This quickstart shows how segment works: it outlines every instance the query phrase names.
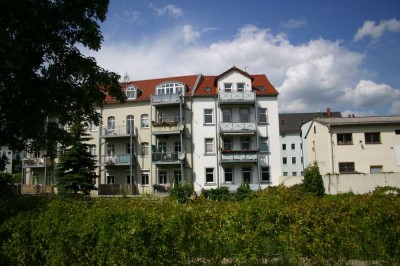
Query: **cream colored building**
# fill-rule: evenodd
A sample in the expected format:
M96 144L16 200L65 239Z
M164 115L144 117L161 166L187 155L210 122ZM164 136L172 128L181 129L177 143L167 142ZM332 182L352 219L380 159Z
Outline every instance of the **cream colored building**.
M317 118L312 121L305 136L307 151L307 165L317 161L322 175L331 174L373 173L396 172L400 172L400 116L388 116L386 117L357 117L335 118Z

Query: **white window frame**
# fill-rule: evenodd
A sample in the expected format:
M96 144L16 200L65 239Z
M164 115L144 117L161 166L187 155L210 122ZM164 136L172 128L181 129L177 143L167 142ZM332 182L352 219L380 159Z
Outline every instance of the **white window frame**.
M261 182L265 183L269 183L271 182L270 175L270 167L268 166L264 166L266 167L261 167ZM264 178L266 173L267 173L267 179Z
M204 109L204 117L203 117L204 119L204 123L205 125L209 125L214 124L214 110L212 109ZM208 118L211 117L211 121L209 122L208 123L207 118ZM209 112L211 113L208 113Z
M224 91L227 92L231 92L232 90L233 84L231 83L224 83Z
M224 168L224 182L230 184L234 183L234 172L233 168L229 167L228 168ZM227 173L231 175L231 180L229 181L227 181L227 177L226 179Z
M163 170L161 171L159 171L157 177L158 175L158 184L166 184L168 183L167 172Z
M239 92L243 92L245 89L245 83L244 82L240 82L236 84L237 88L238 93Z
M147 114L142 114L141 117L141 128L149 128L149 115Z
M267 112L267 108L258 108L258 123L261 124L267 124L267 117L268 119Z
M215 181L214 168L210 167L206 168L205 169L205 184L215 184ZM208 175L211 174L212 174L212 181L208 181Z
M243 167L242 170L242 183L243 183L247 182L245 180L245 174L249 174L249 177L250 179L248 183L251 184L252 176L252 167Z
M137 95L137 91L136 87L132 86L128 86L126 89L125 94L126 92L126 96L128 100L132 99L136 99Z
M166 82L168 83L164 83L156 87L156 94L158 95L162 95L179 94L183 92L184 92L185 86L183 83L173 82Z
M141 176L141 186L149 186L149 174L147 171L146 173L142 173Z
M239 111L239 121L242 123L246 123L250 122L250 112L249 108L240 108ZM247 119L244 119L245 118Z
M205 147L204 145L205 149L205 154L214 154L214 139L212 138L205 138Z
M222 109L222 122L225 123L231 123L232 121L232 110L230 109ZM228 119L225 119L226 118Z
M130 134L130 130L132 129L132 134L134 131L133 132L134 128L134 115L127 115L126 118L126 130L127 134Z
M109 116L107 119L107 130L110 131L114 131L115 129L116 124L116 120L115 116Z
M269 151L268 147L269 149L268 144L268 137L260 137L260 152L267 152ZM265 149L263 149L263 146L265 146Z
M141 156L144 157L148 157L149 155L149 143L147 142L142 142L141 145Z

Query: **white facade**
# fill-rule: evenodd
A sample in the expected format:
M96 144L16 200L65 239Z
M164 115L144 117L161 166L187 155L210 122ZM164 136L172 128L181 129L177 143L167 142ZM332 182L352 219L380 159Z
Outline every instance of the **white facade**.
M302 137L298 134L290 133L280 135L282 162L282 170L283 176L302 176L304 169L303 146L303 141Z

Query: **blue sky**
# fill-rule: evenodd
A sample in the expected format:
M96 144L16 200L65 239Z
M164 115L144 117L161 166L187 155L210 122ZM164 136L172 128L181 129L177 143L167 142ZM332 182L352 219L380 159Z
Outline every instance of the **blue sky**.
M353 113L357 115L400 115L400 1L390 0L306 0L257 0L237 1L233 0L163 1L143 1L111 0L107 19L101 26L104 38L101 51L83 51L88 55L94 56L100 66L124 76L126 72L132 80L194 74L218 75L234 65L253 74L266 74L279 93L279 112L303 112L323 110L329 107L344 114Z

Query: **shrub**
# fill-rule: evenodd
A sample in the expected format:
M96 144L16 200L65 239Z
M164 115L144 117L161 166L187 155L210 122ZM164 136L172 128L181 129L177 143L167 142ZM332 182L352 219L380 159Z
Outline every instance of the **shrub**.
M312 164L305 168L304 173L303 187L305 192L308 193L314 194L316 196L323 196L325 192L322 176L321 176L317 162L316 161Z
M170 190L170 196L175 199L179 201L177 202L184 203L188 202L192 200L193 200L195 194L193 184L191 183L177 183L179 184L175 184Z
M244 184L241 184L238 188L236 194L235 192L235 196L236 200L241 201L245 199L246 198L251 197L249 196L253 195L253 192L250 187L248 183Z
M218 188L209 190L203 190L202 192L207 199L209 199L217 201L226 201L232 199L232 197L228 187L222 187Z

